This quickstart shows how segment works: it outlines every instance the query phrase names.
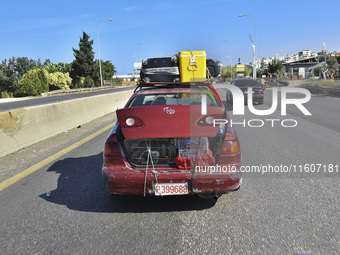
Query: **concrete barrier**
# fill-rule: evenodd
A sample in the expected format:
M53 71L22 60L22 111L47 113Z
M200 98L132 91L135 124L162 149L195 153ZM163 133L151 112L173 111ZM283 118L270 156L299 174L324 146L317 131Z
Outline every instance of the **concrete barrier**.
M44 140L70 129L86 123L110 113L111 113L124 106L134 90L126 91L78 99L63 102L6 111L0 113L0 157L7 155L23 148Z

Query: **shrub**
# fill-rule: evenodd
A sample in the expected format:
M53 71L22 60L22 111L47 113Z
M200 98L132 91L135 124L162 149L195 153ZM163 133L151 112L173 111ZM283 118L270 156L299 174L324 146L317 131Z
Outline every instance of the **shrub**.
M72 85L71 83L70 88L75 89L82 88L84 87L84 83L85 79L84 77L75 76L74 80L73 78L72 81Z
M13 97L13 92L9 92L5 91L0 93L0 98L8 98Z
M84 86L82 87L88 88L95 87L95 85L93 79L89 76L87 76L84 81Z
M112 78L112 86L118 86L123 85L123 80L118 78L114 78L113 80Z
M41 69L36 69L37 71L38 76L40 81L41 81L42 88L42 92L41 93L48 91L49 91L49 86L48 81L49 73L43 68L39 68Z
M69 76L69 73L64 74L64 73L59 72L55 72L53 73L49 73L48 78L48 82L50 90L66 89L70 89L70 86L72 82L72 80Z
M19 89L19 94L23 96L34 96L41 95L41 93L48 91L48 72L44 69L32 69L23 75L22 79L19 81L20 91Z

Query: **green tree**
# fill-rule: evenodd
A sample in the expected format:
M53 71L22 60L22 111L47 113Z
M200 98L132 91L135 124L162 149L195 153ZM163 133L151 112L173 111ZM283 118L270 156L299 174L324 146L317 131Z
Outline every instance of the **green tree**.
M333 78L335 74L338 70L339 68L339 64L337 60L337 58L332 56L333 57L328 57L326 61L326 62L328 66L328 71L331 78Z
M60 72L66 74L66 73L70 73L71 69L71 64L63 63L65 62L60 62L57 64L52 63L49 59L47 59L44 64L43 67L50 73Z
M6 76L3 71L0 70L0 92L8 91L9 83L9 77Z
M79 77L85 77L89 76L92 77L94 73L95 67L94 56L94 52L92 47L93 43L93 40L89 40L90 36L86 33L83 30L83 36L80 40L79 45L79 50L73 48L74 54L75 59L72 64L72 69L74 70L74 74Z
M231 75L230 73L231 73L232 70L232 76L233 78L236 77L236 71L235 66L234 68L233 66L231 70L230 66L225 66L222 70L222 72L221 76L224 78L230 79Z
M6 61L7 63L6 58L5 61L4 59L0 65L0 92L8 91L9 85L9 73L10 71L8 67Z
M272 74L279 74L283 66L282 61L276 60L276 59L274 60L270 63L268 65L268 72Z
M16 73L17 74L19 79L26 73L30 70L37 67L37 62L31 59L29 59L26 57L17 57L19 58L11 57L13 58L9 59L9 66L12 72Z
M19 58L12 57L7 62L7 59L3 60L0 66L0 73L1 71L0 80L0 90L4 91L13 92L19 90L18 80L20 80L23 76L26 73L30 70L41 67L41 63L40 59L37 60L29 59L26 57L17 57Z
M337 54L336 58L339 64L340 64L340 56L338 55Z
M324 53L321 52L317 54L319 54L319 63L326 61L325 60L325 55L320 55Z
M33 69L24 74L22 78L19 82L20 89L19 91L20 95L25 96L34 96L41 95L41 93L48 91L48 73L45 69L41 68L42 69Z
M253 66L249 65L245 65L245 77L251 77L252 79L253 75Z
M106 61L101 60L101 62L102 76L103 80L110 80L117 71L115 70L115 66L109 61L108 60ZM95 61L96 65L95 72L94 71L93 79L96 85L100 86L100 76L99 61L97 60Z
M329 77L333 78L335 74L339 69L339 64L336 57L327 57L326 62L322 63L317 67L314 70L314 74L317 75L321 72L324 79L328 79L326 78Z
M18 76L15 72L14 70L14 66L13 61L8 61L7 63L7 59L4 59L0 65L0 91L3 91L14 92L19 89L18 80L19 80Z
M318 76L319 74L320 73L321 73L323 78L325 79L327 78L328 68L327 64L325 63L321 63L320 65L315 68L314 69L314 75Z

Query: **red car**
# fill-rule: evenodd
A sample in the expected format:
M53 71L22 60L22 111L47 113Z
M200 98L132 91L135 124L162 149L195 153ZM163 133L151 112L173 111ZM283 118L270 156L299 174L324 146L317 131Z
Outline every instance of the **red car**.
M145 87L139 87L129 100L124 108L117 111L118 121L106 141L103 154L102 178L106 188L110 193L128 195L154 195L158 196L171 195L183 195L196 194L205 198L216 198L227 192L237 190L241 184L241 154L239 141L235 132L229 123L225 124L229 118L220 98L215 89L208 85L199 84L195 86L187 86L179 84ZM206 110L206 114L202 114L202 97Z

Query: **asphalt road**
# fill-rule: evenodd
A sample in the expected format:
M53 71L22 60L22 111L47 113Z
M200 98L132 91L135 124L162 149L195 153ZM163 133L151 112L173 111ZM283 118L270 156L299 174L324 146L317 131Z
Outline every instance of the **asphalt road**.
M136 88L134 87L117 87L119 88L106 89L102 90L98 90L90 92L84 92L69 94L63 94L44 97L39 97L21 100L15 101L3 102L2 103L0 98L0 112L2 111L6 111L15 109L22 108L39 105L54 103L57 101L61 102L64 101L74 100L75 99L87 97L99 95L112 93L122 91L130 90Z
M270 116L253 116L246 107L244 116L231 116L234 121L241 123L246 119L246 125L240 124L235 125L240 141L244 166L254 166L267 165L277 166L315 164L327 165L327 172L314 173L244 173L243 185L239 191L224 195L216 201L204 200L192 196L164 197L127 197L113 196L107 193L101 180L102 148L108 132L102 134L0 192L0 254L314 254L340 254L340 248L340 200L340 173L330 172L329 165L340 165L340 139L339 126L340 98L313 96L305 106L313 115L304 117L296 107L289 107L287 116L281 116L280 109ZM110 115L78 128L71 130L56 137L0 159L0 177L2 181L100 129L114 120L114 115ZM265 123L262 128L249 127L248 120L259 119L295 119L299 125L288 129L279 123L273 127ZM270 96L271 90L265 90L265 105L256 107L260 109L270 108L271 103ZM218 85L219 91L223 95L223 85ZM46 191L51 191L51 197L46 196ZM260 122L250 122L254 125Z

